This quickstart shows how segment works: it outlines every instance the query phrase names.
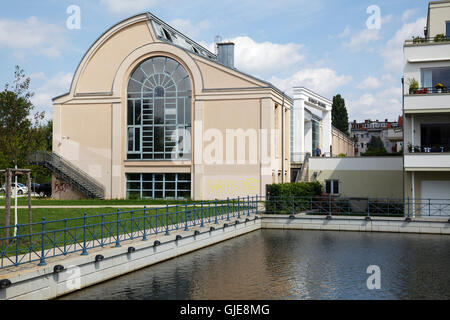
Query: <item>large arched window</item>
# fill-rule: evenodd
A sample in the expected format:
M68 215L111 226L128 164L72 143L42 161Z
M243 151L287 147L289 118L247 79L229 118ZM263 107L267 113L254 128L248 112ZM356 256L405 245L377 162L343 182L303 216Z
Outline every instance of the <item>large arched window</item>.
M141 63L133 72L128 83L127 100L127 159L146 160L162 160L181 159L186 160L190 159L191 101L191 85L189 75L182 65L173 59L166 57L153 57Z

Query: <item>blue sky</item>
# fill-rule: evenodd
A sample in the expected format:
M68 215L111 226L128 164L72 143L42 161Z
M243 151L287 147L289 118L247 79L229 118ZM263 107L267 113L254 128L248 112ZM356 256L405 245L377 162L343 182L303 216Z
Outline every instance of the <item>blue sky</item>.
M47 0L34 1L17 0L0 2L0 87L13 80L14 65L19 65L32 79L33 100L37 110L47 111L47 119L52 118L51 98L68 91L73 74L84 53L101 34L114 24L137 13L149 11L203 45L211 48L216 35L235 42L235 63L237 68L268 81L289 93L293 86L305 86L331 99L338 92L345 98L350 120L379 119L396 120L401 110L402 45L404 40L414 35L422 35L426 17L428 1L420 0L308 0L281 0L277 1L247 0L202 1L198 0ZM66 11L71 4L81 8L81 29L72 31L66 27L66 21L70 15ZM381 11L381 29L369 29L366 23L372 14L367 14L367 7L376 5Z

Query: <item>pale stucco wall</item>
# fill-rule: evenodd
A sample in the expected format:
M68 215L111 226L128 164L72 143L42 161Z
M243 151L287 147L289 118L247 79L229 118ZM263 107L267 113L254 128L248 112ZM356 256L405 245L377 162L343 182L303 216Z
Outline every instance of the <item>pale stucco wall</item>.
M309 181L318 181L324 185L326 180L339 180L339 186L340 196L345 197L359 197L382 198L401 199L403 194L403 180L402 157L355 157L353 158L311 158L309 164Z
M104 185L106 198L122 198L126 196L125 173L178 172L188 172L192 174L191 196L196 199L213 198L261 193L265 193L265 184L280 180L284 159L285 181L289 181L289 112L285 110L285 138L284 158L281 153L281 134L277 136L278 158L272 151L269 164L261 164L258 140L256 163L233 166L215 165L205 165L197 161L207 146L196 140L196 128L216 128L220 131L230 128L249 130L281 128L281 108L278 107L278 124L275 125L275 105L289 107L292 102L266 83L213 62L203 57L156 39L145 14L121 22L102 35L86 54L75 73L70 93L54 100L54 151L70 161ZM167 161L126 161L126 90L130 74L139 63L153 56L168 56L182 64L189 74L192 85L192 141L193 159L184 163ZM247 147L246 160L253 158L253 149ZM240 187L223 191L227 183L232 186L238 183Z

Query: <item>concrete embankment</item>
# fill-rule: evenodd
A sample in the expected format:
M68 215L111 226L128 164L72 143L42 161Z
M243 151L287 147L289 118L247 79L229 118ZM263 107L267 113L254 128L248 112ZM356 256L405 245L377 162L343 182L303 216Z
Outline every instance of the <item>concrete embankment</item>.
M0 280L8 280L0 283L4 286L0 291L0 300L11 299L51 299L125 274L235 237L260 229L284 229L334 231L385 232L437 234L445 236L450 235L450 223L446 219L438 219L418 218L408 223L404 218L391 218L373 217L369 220L362 217L351 217L333 216L331 220L321 216L309 216L302 214L291 216L265 214L256 219L254 215L242 217L237 225L236 218L229 221L224 221L219 224L210 223L201 228L197 226L186 231L173 231L168 235L160 234L148 236L147 242L140 239L122 241L120 248L113 245L88 250L88 255L81 255L77 253L47 259L47 265L39 267L34 263L29 263L0 270Z

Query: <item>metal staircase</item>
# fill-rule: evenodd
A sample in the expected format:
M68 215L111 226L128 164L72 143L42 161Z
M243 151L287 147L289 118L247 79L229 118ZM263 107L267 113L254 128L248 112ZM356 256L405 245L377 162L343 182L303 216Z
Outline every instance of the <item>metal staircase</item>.
M79 168L76 167L68 161L55 153L43 151L39 151L29 155L28 160L29 164L42 166L47 168L60 178L84 194L89 198L95 198L104 199L104 187L99 183Z
M306 153L305 157L300 170L297 173L295 180L295 182L308 182L309 180L309 159L311 156L311 154L310 153Z

